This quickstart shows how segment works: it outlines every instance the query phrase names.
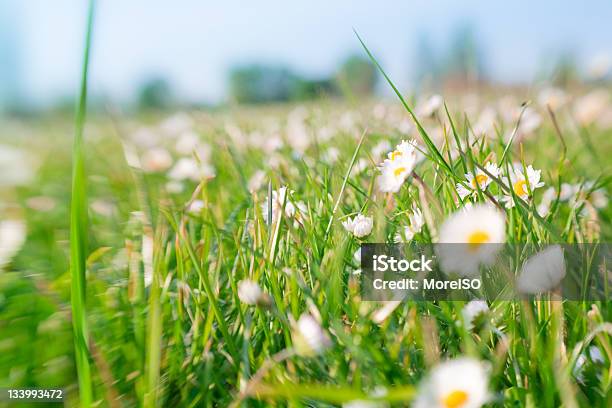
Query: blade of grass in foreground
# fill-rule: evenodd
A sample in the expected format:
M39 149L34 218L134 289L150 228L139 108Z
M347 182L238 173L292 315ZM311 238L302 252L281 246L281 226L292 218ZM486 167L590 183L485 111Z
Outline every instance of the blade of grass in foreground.
M87 213L87 195L85 183L85 176L83 142L83 131L86 114L87 80L93 18L94 0L90 0L89 6L85 45L80 91L76 107L75 126L75 133L73 143L72 188L70 223L71 292L73 332L75 347L75 355L79 384L80 406L89 407L92 401L91 371L89 358L88 335L86 317L86 269L87 247L86 241L88 224Z

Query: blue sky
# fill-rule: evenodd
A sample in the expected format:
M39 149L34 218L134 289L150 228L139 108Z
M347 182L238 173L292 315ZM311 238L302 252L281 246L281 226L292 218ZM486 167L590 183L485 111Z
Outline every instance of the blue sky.
M164 75L181 96L190 100L215 102L223 99L228 68L235 64L255 61L287 64L303 74L314 76L330 74L350 52L361 52L352 29L357 29L392 77L406 88L414 76L415 48L419 36L426 33L437 50L447 49L450 35L460 24L469 23L473 25L486 54L488 70L493 77L506 81L533 81L539 67L548 58L571 49L582 63L600 54L612 55L612 2L608 0L577 1L455 1L320 0L300 1L263 0L250 2L232 0L214 1L192 0L101 0L98 4L94 41L91 83L94 92L104 93L118 100L127 100L144 80L153 75ZM3 0L0 6L0 22L11 22L0 29L0 42L14 37L19 74L28 98L40 103L73 94L77 84L82 46L86 0Z

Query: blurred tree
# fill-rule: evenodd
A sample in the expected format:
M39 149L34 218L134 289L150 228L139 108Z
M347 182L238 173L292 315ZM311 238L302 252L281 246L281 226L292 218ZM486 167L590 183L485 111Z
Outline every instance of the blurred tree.
M143 84L138 92L138 107L141 109L166 109L170 107L175 103L171 87L165 79L157 77L158 78L153 78L147 81Z
M249 65L233 68L230 72L229 81L230 95L232 100L239 103L252 103L281 102L290 100L294 94L298 85L299 79L292 71L285 67L277 66Z
M416 54L414 58L414 64L416 67L416 77L418 85L426 87L439 83L440 75L441 74L439 65L435 54L433 45L431 43L429 36L425 33L421 33L418 37L416 48Z
M352 95L365 95L373 93L375 88L377 77L377 72L375 67L369 59L356 55L354 55L347 58L342 64L336 78L339 83L341 88Z
M338 92L336 85L333 80L327 78L315 80L301 79L296 82L296 83L292 93L292 99L299 100L306 100L315 99L324 96L329 96L336 95Z
M445 68L445 75L447 79L454 83L462 84L478 82L485 79L484 56L473 27L467 23L458 27L454 32L451 42L451 46Z

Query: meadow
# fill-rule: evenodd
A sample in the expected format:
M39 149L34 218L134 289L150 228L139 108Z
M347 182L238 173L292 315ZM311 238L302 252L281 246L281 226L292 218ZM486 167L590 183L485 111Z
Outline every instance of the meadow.
M612 235L609 199L612 145L612 107L609 83L523 89L487 87L444 94L398 95L398 99L341 101L324 99L306 104L127 114L111 110L86 117L84 85L76 121L61 115L5 121L2 129L0 260L0 387L62 387L67 393L66 405L120 407L275 406L558 407L607 407L611 404L612 309L609 301L530 300L473 302L368 302L361 299L358 249L362 243L409 241L418 243L467 242L473 245L501 242L536 244L610 242ZM526 283L526 290L550 290L535 279ZM600 278L609 280L609 269Z

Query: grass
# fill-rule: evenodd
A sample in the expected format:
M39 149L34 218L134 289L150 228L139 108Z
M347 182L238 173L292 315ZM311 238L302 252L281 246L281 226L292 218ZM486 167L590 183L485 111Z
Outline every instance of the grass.
M94 1L89 2L89 9L80 90L76 109L74 143L73 142L72 193L70 216L70 231L71 291L72 320L74 333L75 357L78 375L80 401L82 407L90 407L93 395L92 387L86 301L87 269L86 262L88 254L87 243L87 237L89 232L88 211L83 132L86 118L87 100L87 85L93 18Z
M499 203L507 219L506 240L539 245L549 242L611 242L611 209L588 200L575 207L557 195L547 216L536 212L545 188L596 181L586 192L601 188L609 195L610 166L598 167L584 135L603 157L612 150L612 129L593 123L576 126L570 109L539 109L543 124L526 135L517 122L526 112L517 96L518 117L507 120L499 108L494 128L484 137L473 137L468 107L461 94L449 95L446 105L431 116L418 116L414 98L404 97L386 75L401 104L384 102L385 115L374 115L371 101L351 110L339 102L211 113L198 111L109 118L105 115L89 117L87 150L83 140L92 9L90 13L72 156L64 132L67 123L62 117L26 123L36 139L22 147L42 162L35 180L11 193L29 227L28 241L0 278L0 387L66 387L70 406L292 406L334 406L368 398L398 406L408 406L422 389L422 382L441 361L467 355L489 365L490 406L550 407L555 406L609 407L612 351L609 301L492 301L489 313L471 330L463 323L464 302L410 302L380 304L361 300L354 252L362 242L391 242L416 204L428 220L413 241L425 244L434 242L444 220L466 204L457 196L456 183L465 183L464 173L494 160L503 168L514 162L541 168L546 187L534 191L532 200L523 201L514 194L515 206L506 210L498 196L513 193L505 176L497 177L486 191L478 191L472 202ZM393 146L409 136L418 138L426 157L397 194L381 194L376 187L377 144L385 139ZM182 134L196 132L201 146L197 159L215 168L215 176L183 180L181 192L169 187L171 169L146 167L151 143L168 151L174 163L193 154L177 147ZM294 322L304 312L317 316L331 340L332 346L316 356L306 356L297 350ZM240 301L238 282L247 278L258 282L271 301L268 305L250 306ZM372 234L360 240L345 232L341 222L361 211L373 217ZM283 184L289 186L293 213L286 202L276 211L269 200ZM57 203L52 209L38 209L30 200L43 195ZM417 122L408 135L399 129L405 117ZM135 136L143 126L150 130L144 144ZM496 104L499 94L483 95L484 104ZM69 182L69 157L73 159L72 187ZM588 89L567 89L568 94L583 94ZM278 148L267 145L280 133ZM258 171L264 171L258 183L251 182ZM534 96L517 89L521 98ZM297 143L304 133L307 146ZM281 215L272 223L274 210ZM72 206L62 205L72 196Z

